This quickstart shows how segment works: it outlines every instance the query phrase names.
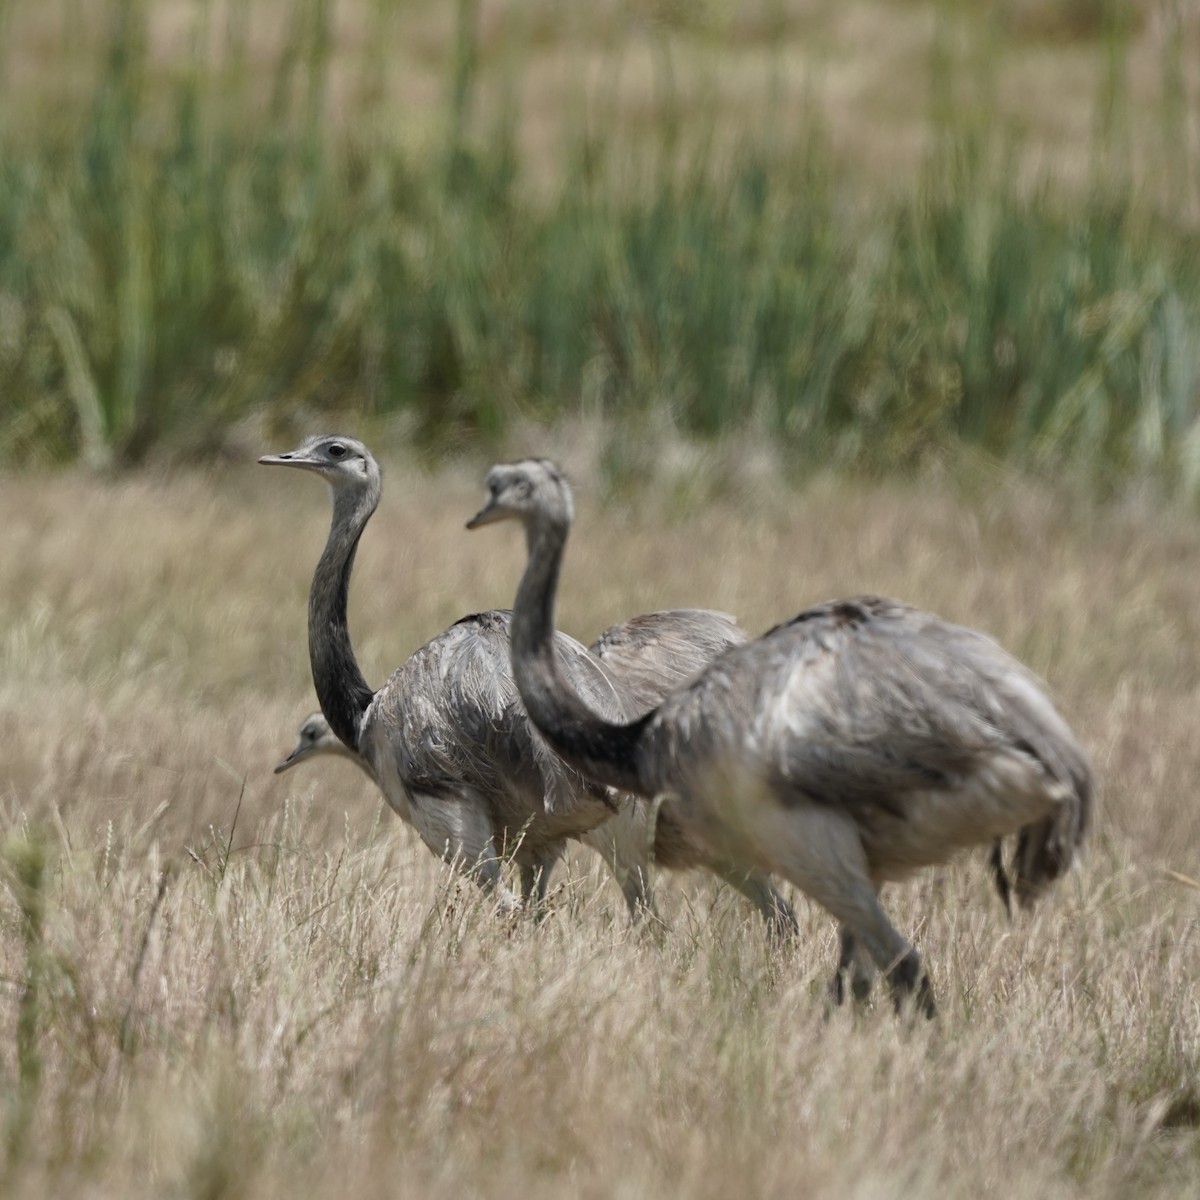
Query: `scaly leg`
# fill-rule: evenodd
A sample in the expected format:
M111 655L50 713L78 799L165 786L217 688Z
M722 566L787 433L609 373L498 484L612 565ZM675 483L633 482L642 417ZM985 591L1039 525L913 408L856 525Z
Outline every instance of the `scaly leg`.
M812 805L786 808L778 804L763 812L755 830L759 853L775 872L783 876L827 909L851 935L852 941L843 941L843 953L854 954L859 943L888 980L898 1010L911 1000L928 1017L935 1016L936 1008L928 978L923 971L919 954L891 923L880 904L869 875L866 857L856 826L847 814L834 809Z
M793 908L767 875L760 872L735 866L727 862L715 861L707 864L716 874L752 902L758 910L766 923L769 935L775 944L784 944L799 933L798 924Z
M561 854L561 848L555 847L546 850L539 854L531 861L524 863L520 869L522 900L527 910L531 910L539 922L546 915L545 902L550 876Z

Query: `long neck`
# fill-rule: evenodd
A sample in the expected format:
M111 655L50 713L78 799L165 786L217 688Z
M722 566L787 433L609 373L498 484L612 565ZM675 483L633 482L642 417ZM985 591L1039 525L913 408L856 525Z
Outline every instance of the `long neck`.
M314 574L309 601L308 633L311 669L319 704L333 732L350 749L358 751L359 723L374 696L357 663L350 642L347 620L348 586L359 538L378 502L378 488L368 487L356 493L348 489L335 490L333 519L329 537Z
M529 560L516 594L511 629L511 652L515 682L531 719L561 757L594 781L626 791L649 795L639 775L637 749L646 718L627 726L610 723L593 713L563 679L554 650L554 604L567 530L565 526L546 523L527 527Z

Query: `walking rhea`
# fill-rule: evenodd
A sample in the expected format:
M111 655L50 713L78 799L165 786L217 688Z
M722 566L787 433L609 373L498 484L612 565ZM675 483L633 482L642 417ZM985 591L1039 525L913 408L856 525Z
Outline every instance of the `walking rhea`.
M501 882L501 857L507 850L519 866L524 896L541 901L551 866L562 855L565 839L586 832L609 818L621 800L604 786L588 782L552 755L534 756L530 726L518 699L509 665L509 613L497 610L467 616L414 652L377 692L370 689L354 656L347 625L348 587L359 540L380 499L382 473L365 445L348 437L313 436L289 453L261 457L260 463L301 469L319 475L332 488L333 516L327 542L313 575L308 612L308 641L313 680L321 710L332 731L377 782L389 805L416 829L430 850L461 866L507 910L515 903ZM583 646L562 634L550 638L562 672L592 705L615 720L628 719L636 710L621 688Z
M671 692L657 708L629 723L601 717L565 680L551 649L555 593L574 510L569 486L554 464L540 459L494 466L487 476L488 501L467 528L513 517L524 526L529 557L514 604L511 638L514 675L527 712L559 754L596 782L643 796L672 795L687 833L717 858L785 877L830 911L841 924L838 996L860 945L889 980L898 1004L911 995L927 1016L935 1015L934 996L917 951L892 925L878 899L879 886L948 859L956 850L1019 831L1015 892L1025 904L1069 868L1090 821L1093 785L1088 759L1032 674L987 636L892 600L863 596L811 607L755 640L728 649L688 684Z
M774 937L790 936L796 932L796 919L790 905L766 876L722 862L709 862L702 848L689 841L667 802L655 811L631 804L578 839L604 857L634 915L653 908L650 863L673 870L706 865L756 904ZM746 641L746 635L727 614L682 608L628 618L604 631L589 648L630 687L639 710L647 709L679 683L688 680L724 647ZM326 755L346 758L375 780L372 770L361 756L347 748L333 733L320 709L307 715L301 723L293 750L274 768L279 774L310 758ZM549 771L563 769L550 762Z

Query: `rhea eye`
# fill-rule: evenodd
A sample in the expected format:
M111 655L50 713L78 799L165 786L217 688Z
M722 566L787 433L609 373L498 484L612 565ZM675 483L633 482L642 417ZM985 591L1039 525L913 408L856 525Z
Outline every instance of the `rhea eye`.
M332 444L328 449L329 456L335 459L342 459L347 453L346 447L340 444Z
M517 496L522 499L528 499L532 492L532 482L526 479L517 482L515 489Z

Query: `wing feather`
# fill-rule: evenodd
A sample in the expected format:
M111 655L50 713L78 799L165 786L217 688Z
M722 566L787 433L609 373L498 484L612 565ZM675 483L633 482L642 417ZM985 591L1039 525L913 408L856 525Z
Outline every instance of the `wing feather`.
M590 649L628 688L642 713L650 710L672 691L685 684L727 648L747 641L747 635L730 615L713 610L693 609L674 609L638 615L612 626L599 635Z
M843 805L857 811L902 813L908 797L961 786L966 778L994 769L1001 758L1011 765L1014 779L1024 767L1030 779L1077 794L1091 788L1087 758L1033 675L988 637L897 602L872 596L817 605L754 641L727 651L689 688L670 697L653 721L666 763L692 759L702 771L724 759L748 756L766 765L786 790L809 802ZM700 753L679 754L682 740L690 740Z

